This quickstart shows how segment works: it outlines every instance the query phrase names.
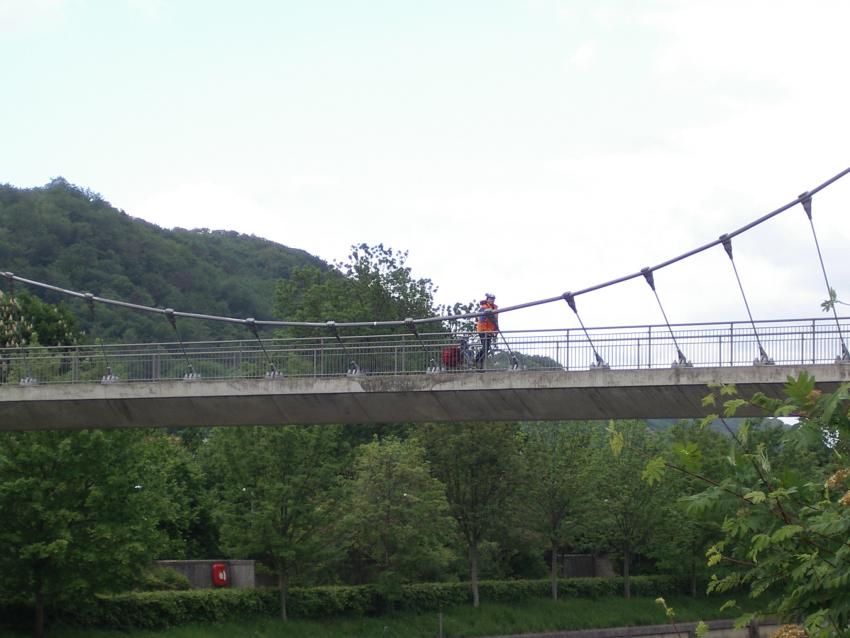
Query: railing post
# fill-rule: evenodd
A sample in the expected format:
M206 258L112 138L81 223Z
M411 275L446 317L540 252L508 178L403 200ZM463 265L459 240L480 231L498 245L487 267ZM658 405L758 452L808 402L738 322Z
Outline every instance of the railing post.
M652 369L652 326L648 326L648 352L647 363L648 369Z
M636 363L637 369L640 369L641 367L640 363L641 359L640 353L641 351L641 339L638 335L636 342L637 340L637 350Z
M734 324L730 322L730 367L734 366Z
M556 336L555 341L555 361L559 363L560 363L560 341Z
M812 364L814 364L816 360L816 348L815 344L816 336L816 328L815 321L813 318L812 323Z
M722 335L718 335L718 355L717 364L718 366L722 366L723 356L722 337L723 339Z
M79 351L75 349L71 359L72 382L79 382L80 378L79 361Z
M566 353L565 370L569 371L570 367L570 331L571 330L567 329L566 338Z
M324 337L320 337L318 353L314 349L314 376L319 376L320 370L324 371Z
M407 346L406 342L407 338L407 335L402 335L402 351L401 368L403 374L407 371Z

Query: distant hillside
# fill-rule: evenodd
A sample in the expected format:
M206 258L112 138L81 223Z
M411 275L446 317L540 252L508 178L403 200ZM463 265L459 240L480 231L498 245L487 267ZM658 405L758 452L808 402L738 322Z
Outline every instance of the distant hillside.
M647 419L646 422L650 429L661 432L668 430L681 421L691 421L698 422L700 419ZM726 423L733 432L737 432L743 423L749 419L738 417L725 418ZM789 427L786 423L774 417L763 417L760 422L765 425L780 427ZM728 434L728 431L719 418L708 425L709 428L723 434Z
M324 261L309 254L261 238L223 231L164 229L115 209L98 195L59 178L42 188L22 189L0 184L0 270L57 286L142 305L241 318L273 318L275 284L288 276L294 266L308 264L328 268ZM72 308L88 334L112 342L174 341L174 331L165 318L143 312L97 305L93 317L85 304L62 295L28 287L29 291L52 303L62 301ZM216 322L178 320L180 335L187 340L251 336L244 328Z

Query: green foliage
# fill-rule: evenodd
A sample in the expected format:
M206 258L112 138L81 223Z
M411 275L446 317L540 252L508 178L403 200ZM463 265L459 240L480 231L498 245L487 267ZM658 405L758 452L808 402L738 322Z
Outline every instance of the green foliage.
M666 465L664 458L659 456L648 461L640 477L644 480L651 486L660 481L663 475Z
M139 592L98 596L76 605L58 608L54 611L56 619L70 625L124 630L139 629L155 630L195 622L217 622L242 618L279 616L277 591L271 588L231 589ZM292 617L326 619L343 616L358 616L382 614L391 608L411 612L433 612L470 604L469 583L420 583L400 586L401 596L390 601L373 585L352 586L294 587L290 590L289 603ZM545 580L485 581L480 583L483 598L489 605L542 599L549 595L549 582ZM562 579L559 586L561 599L590 599L599 600L618 595L622 588L622 579ZM663 576L636 576L633 580L637 595L650 596L653 592L669 596L681 593L685 585L683 581ZM12 621L12 609L2 609Z
M529 544L537 551L548 551L550 560L550 578L553 596L557 596L558 563L557 558L561 549L573 546L582 534L582 524L588 509L588 501L594 497L586 488L593 468L587 451L592 437L592 427L584 422L545 423L524 424L521 431L521 474L517 474L518 509L525 523L517 543Z
M850 305L838 299L837 292L831 287L829 287L828 294L829 294L828 299L824 301L820 304L823 311L825 312L834 311L837 304L845 305Z
M720 593L743 587L749 590L753 598L761 601L759 612L794 621L804 617L809 635L839 635L850 621L850 547L846 541L850 527L850 470L841 451L847 448L850 431L847 409L849 394L846 384L833 393L821 394L810 375L803 374L787 382L785 400L769 400L760 394L747 401L735 398L726 402L726 416L733 416L744 404L770 408L773 414L799 414L800 422L792 428L767 422L738 429L737 433L728 428L732 441L729 465L712 479L702 478L708 488L688 499L693 511L716 513L723 521L716 542L707 550L708 563L716 569L708 589Z
M252 589L226 589L218 590L156 591L99 596L71 609L63 608L59 615L59 619L71 625L107 627L122 630L137 629L160 629L196 621L212 622L261 615L271 615L276 611L277 595L273 590Z
M209 476L214 478L212 493L216 504L213 516L219 525L222 546L233 556L263 558L273 566L281 590L281 613L285 619L287 611L286 597L290 580L295 572L320 565L333 550L326 538L334 513L331 503L331 492L342 458L340 432L338 426L305 426L231 428L217 428L211 431L202 459Z
M398 252L381 244L374 246L362 244L353 246L346 262L336 262L332 271L309 265L294 268L289 278L279 283L277 289L276 308L279 315L293 321L322 321L351 322L381 320L385 321L427 317L438 313L433 300L436 289L430 279L414 279L406 262L408 252ZM408 328L364 328L356 330L348 330L346 334L409 332ZM419 327L422 332L432 331L439 328L439 323ZM288 330L288 334L300 334L304 331Z
M189 579L181 573L173 569L161 566L154 566L145 570L139 588L145 591L162 591L189 590L191 585Z
M595 544L609 547L621 557L624 577L624 595L627 599L631 594L631 566L633 558L651 540L666 518L672 499L667 485L658 483L666 463L659 457L662 447L662 439L647 428L645 423L637 421L626 421L617 423L611 422L606 431L596 433L602 439L588 450L593 455L596 479L591 485L599 505L594 514L594 528L592 535L596 536ZM641 476L646 477L651 483L641 482Z
M467 554L474 606L478 606L479 600L478 582L479 550L482 543L496 535L500 529L509 526L516 512L515 493L510 479L520 469L518 426L512 423L451 423L447 424L424 424L416 427L414 436L424 447L434 475L445 485L451 516L456 520L461 542Z
M449 506L445 496L445 487L430 475L423 448L414 441L388 437L359 447L350 478L345 482L340 527L348 541L348 552L357 554L360 560L377 568L380 582L389 590L405 582L440 577L449 559L445 541L455 536L455 521L448 516Z
M144 430L85 431L54 431L0 434L0 511L15 514L4 517L0 532L0 571L6 575L0 581L0 595L7 599L29 601L35 603L37 633L44 606L59 602L79 601L98 591L112 591L131 586L164 543L164 536L157 523L166 516L170 503L162 501L155 487L160 481L158 468L149 462L146 452L147 434Z
M31 345L53 346L60 345L73 345L79 342L82 336L76 326L75 318L64 305L56 306L48 304L25 292L13 296L0 291L0 348L7 348Z

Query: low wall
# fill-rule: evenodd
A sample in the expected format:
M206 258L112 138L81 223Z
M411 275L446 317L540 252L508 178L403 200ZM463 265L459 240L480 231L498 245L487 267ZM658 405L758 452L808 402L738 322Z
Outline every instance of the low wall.
M255 560L232 560L218 559L216 560L166 560L154 561L157 565L175 570L187 577L192 588L212 588L212 565L218 563L226 564L230 588L256 588L255 570Z

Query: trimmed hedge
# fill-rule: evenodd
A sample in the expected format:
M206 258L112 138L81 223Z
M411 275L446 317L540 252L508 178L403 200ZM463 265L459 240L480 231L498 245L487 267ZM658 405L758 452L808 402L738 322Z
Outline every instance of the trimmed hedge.
M205 590L138 592L101 596L86 604L80 604L51 613L53 618L70 625L122 629L159 629L191 622L208 622L260 616L277 616L280 612L278 590L274 588ZM391 609L421 612L438 610L472 603L469 582L457 583L428 583L403 585L401 599L388 601L374 585L293 588L289 592L287 610L291 618L315 618L348 615L375 615ZM499 581L488 580L479 582L480 599L484 603L546 598L550 596L549 580L521 580ZM559 598L622 596L623 578L575 578L559 580ZM636 576L631 578L631 591L634 596L656 596L685 593L689 590L684 580L669 576ZM32 618L32 609L0 605L0 616L17 623L24 620L22 613Z

